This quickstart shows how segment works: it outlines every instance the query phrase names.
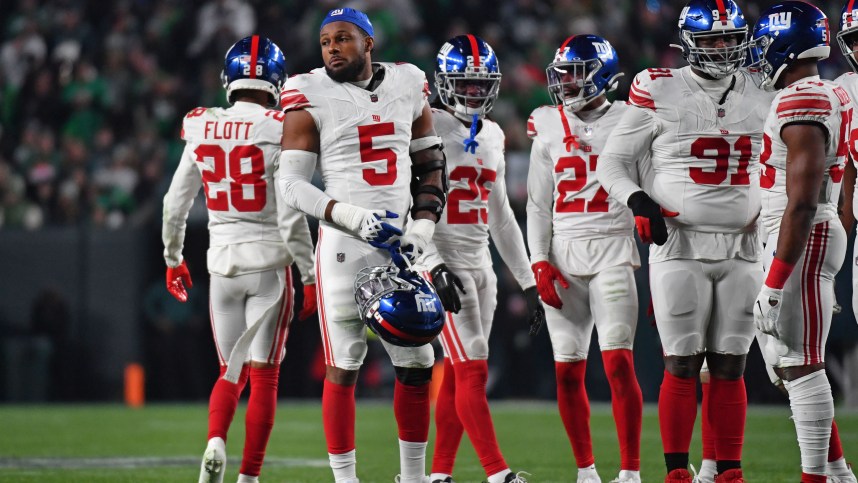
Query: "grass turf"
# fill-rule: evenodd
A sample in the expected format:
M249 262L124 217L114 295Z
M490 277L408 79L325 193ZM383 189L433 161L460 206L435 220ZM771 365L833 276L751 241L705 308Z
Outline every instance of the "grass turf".
M135 482L195 482L206 433L206 406L196 405L152 405L136 410L116 405L42 406L0 406L0 482ZM570 447L554 404L525 402L499 402L491 405L503 454L513 470L528 470L532 482L574 481L575 471ZM331 482L318 403L282 403L279 410L261 480L266 483L283 482ZM745 478L752 482L798 482L800 474L798 449L787 406L751 407L748 417L744 458ZM390 482L398 471L398 446L394 419L389 403L360 402L357 413L358 474L363 483ZM606 482L617 476L619 458L610 405L593 405L591 421L594 448L600 476ZM656 407L645 407L642 440L642 476L644 482L663 481L664 475ZM454 476L459 483L482 481L486 478L466 437L461 447ZM243 443L243 406L238 410L228 444L228 464L225 482L235 482ZM837 419L847 458L858 451L858 414L840 411ZM695 432L692 448L692 463L699 463L699 432Z

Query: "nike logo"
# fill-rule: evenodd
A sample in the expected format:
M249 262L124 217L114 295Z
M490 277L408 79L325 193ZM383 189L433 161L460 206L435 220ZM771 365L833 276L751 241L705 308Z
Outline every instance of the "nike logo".
M761 314L762 314L762 308L760 303L758 299L757 302L756 300L757 306Z
M810 89L812 87L805 86L807 87L796 87L795 90L797 91L801 91Z

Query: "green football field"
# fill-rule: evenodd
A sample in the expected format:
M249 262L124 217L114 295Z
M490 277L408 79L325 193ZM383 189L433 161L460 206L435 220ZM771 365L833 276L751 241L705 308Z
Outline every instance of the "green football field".
M137 410L115 405L43 406L0 406L0 482L196 482L199 460L205 445L207 408L202 404L190 405L152 405ZM574 482L575 473L571 450L555 407L550 403L506 402L492 404L495 423L504 455L514 470L528 470L532 482ZM261 480L265 482L332 482L327 462L319 404L281 403ZM751 482L797 482L800 475L798 449L787 407L751 407L748 417L744 464L746 479ZM357 414L358 473L363 483L391 482L398 471L397 437L390 403L360 402ZM599 404L592 407L592 427L597 466L605 483L618 474L618 451L610 406ZM647 405L643 425L642 446L643 482L663 481L664 473L655 407ZM464 439L454 476L459 483L483 481L485 476L468 441ZM227 483L236 481L243 440L243 406L239 410L228 443ZM858 413L838 412L838 423L847 457L858 455ZM700 444L697 432L692 449L692 462L699 463Z

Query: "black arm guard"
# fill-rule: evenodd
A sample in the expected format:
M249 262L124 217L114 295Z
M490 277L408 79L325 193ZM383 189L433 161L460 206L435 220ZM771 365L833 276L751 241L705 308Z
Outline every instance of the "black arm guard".
M439 221L446 203L446 194L448 187L446 169L446 159L443 149L443 145L439 144L412 154L412 176L410 188L413 201L411 211L412 219L418 211L428 211L436 215ZM441 188L431 184L427 184L427 174L436 171L440 171L441 177ZM425 153L433 157L440 154L440 158L425 160L427 159L416 160L414 154ZM422 194L428 194L437 197L439 201L424 201L417 198Z

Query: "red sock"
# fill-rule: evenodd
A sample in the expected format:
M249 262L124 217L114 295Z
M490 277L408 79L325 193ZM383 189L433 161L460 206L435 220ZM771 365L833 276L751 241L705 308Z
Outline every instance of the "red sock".
M702 450L702 458L705 460L716 460L716 449L714 436L709 418L709 406L710 382L701 383L703 395L701 413L701 428Z
M572 362L555 362L558 404L560 415L571 443L578 468L584 468L594 464L594 460L589 422L590 416L590 409L588 397L584 386L586 365L586 360Z
M432 465L432 473L452 474L457 452L464 430L463 426L456 412L455 399L455 388L456 380L453 365L448 358L444 358L444 374L435 405L435 414L436 436L434 446Z
M709 422L714 424L712 428L716 447L715 452L719 461L741 461L747 408L747 398L744 377L734 380L721 379L711 375L709 393L710 403L707 408ZM707 419L706 414L703 421Z
M488 476L493 475L508 468L499 448L496 437L486 395L486 386L488 375L487 360L471 360L454 365L457 385L455 398L457 413L479 458L480 462Z
M354 427L355 423L355 385L346 386L337 384L325 379L322 400L323 423L328 452L332 454L343 454L355 449Z
M632 350L621 349L601 352L606 375L610 385L612 397L612 408L618 435L621 458L621 470L640 471L640 446L642 415L642 393L635 374Z
M844 457L841 441L839 435L838 428L835 421L832 419L832 427L830 440L829 445L829 451L827 461L831 462L836 461Z
M246 431L246 436L240 473L249 476L259 476L269 438L274 424L277 401L277 392L279 377L279 365L271 368L250 368L250 381L251 389L245 421Z
M215 384L211 393L209 405L209 424L208 439L219 437L226 441L228 431L238 404L239 398L248 380L248 367L246 364L242 369L238 383L232 383L222 378L226 371L226 366L220 366L220 375Z
M665 370L659 396L658 406L659 410L659 423L664 452L688 454L697 412L696 389L696 380L692 378L681 378L674 376Z
M824 474L820 475L814 474L808 474L803 472L801 478L801 483L827 483L827 476Z
M428 442L430 416L429 383L416 386L403 384L397 378L394 389L394 413L397 423L400 440L410 442Z

